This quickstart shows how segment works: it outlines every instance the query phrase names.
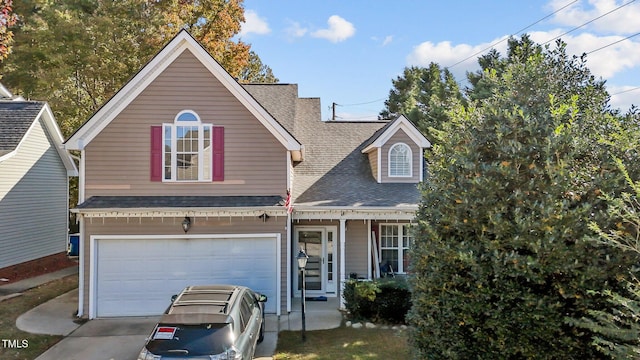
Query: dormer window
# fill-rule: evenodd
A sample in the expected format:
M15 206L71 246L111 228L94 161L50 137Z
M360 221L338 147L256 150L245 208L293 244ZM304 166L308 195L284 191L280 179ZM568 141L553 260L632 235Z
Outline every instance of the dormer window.
M403 143L397 143L390 147L389 154L389 177L412 177L412 153L411 149L407 144Z
M212 175L212 124L202 124L199 116L194 112L190 110L186 110L177 114L173 123L167 123L163 124L163 137L164 181L211 181Z

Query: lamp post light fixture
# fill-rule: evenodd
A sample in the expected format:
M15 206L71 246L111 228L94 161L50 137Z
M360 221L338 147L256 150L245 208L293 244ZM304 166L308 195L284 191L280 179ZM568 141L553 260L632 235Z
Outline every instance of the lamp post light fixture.
M302 289L301 308L302 314L301 318L302 322L302 341L305 342L306 340L306 336L305 332L306 328L305 309L306 294L305 293L306 288L305 279L305 270L308 260L308 256L301 248L297 256L298 266L302 273Z
M182 228L183 229L185 233L187 233L191 226L191 218L187 216L185 216L185 217L181 224Z

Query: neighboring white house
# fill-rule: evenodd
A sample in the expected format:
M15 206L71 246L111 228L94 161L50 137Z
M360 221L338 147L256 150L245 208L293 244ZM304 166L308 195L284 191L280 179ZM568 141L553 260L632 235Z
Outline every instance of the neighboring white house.
M38 101L26 101L19 97L15 97L4 87L0 84L0 269L66 251L68 231L69 176L78 176L76 167L70 155L63 147L63 137L52 113L46 102Z

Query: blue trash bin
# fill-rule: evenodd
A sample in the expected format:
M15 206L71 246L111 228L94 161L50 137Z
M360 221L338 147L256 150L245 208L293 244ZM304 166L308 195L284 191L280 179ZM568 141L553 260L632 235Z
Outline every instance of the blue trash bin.
M73 235L69 235L68 252L68 256L79 256L79 235L77 234L71 234Z

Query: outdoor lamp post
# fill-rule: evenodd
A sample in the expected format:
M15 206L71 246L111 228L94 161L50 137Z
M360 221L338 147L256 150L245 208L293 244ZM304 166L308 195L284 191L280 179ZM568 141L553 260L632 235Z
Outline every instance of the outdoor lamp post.
M305 270L307 263L308 259L308 255L301 249L297 256L298 266L302 273L302 297L301 302L302 318L301 316L302 324L302 342L306 341L306 336L305 332L306 328L305 309L305 304L306 296L305 291L306 287L305 282Z

